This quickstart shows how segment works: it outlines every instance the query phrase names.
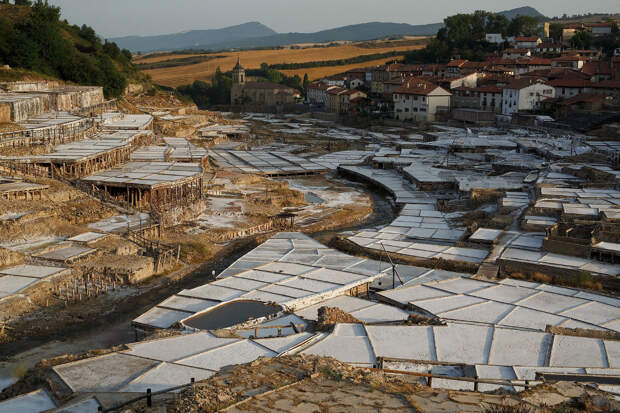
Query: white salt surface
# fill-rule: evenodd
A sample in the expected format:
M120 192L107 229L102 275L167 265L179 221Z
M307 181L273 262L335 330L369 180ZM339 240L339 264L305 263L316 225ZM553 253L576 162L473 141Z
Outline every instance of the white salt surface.
M131 348L123 353L127 354L157 360L170 362L185 358L211 349L238 341L237 339L225 338L218 338L207 332L201 332L187 335L182 335L163 340L156 340L131 344L128 346Z
M42 389L0 402L0 411L9 413L27 413L40 412L52 409L54 409L56 406L46 391Z
M249 362L261 357L274 357L278 354L248 340L244 340L211 350L197 355L176 361L179 364L206 369L214 370L216 371L227 365L241 364Z

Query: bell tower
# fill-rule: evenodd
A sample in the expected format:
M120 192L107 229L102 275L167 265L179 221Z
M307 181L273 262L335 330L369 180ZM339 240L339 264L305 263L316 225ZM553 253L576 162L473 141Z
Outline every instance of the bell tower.
M232 72L232 78L233 84L244 85L246 82L246 75L245 70L241 65L238 57L237 63L233 69Z

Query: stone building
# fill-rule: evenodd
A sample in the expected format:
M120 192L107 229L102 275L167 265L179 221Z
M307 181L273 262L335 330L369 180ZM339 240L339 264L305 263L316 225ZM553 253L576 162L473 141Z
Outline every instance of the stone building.
M284 85L270 82L248 82L246 76L245 70L238 61L232 72L231 104L235 105L244 104L255 104L269 106L295 103L296 99L300 97L300 92L297 90Z

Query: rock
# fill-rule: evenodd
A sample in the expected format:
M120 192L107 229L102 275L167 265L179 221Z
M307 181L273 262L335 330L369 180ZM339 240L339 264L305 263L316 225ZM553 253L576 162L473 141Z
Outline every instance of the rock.
M11 67L7 64L6 64L2 66L2 70L5 71L7 71L11 70Z
M323 331L331 329L335 324L340 323L355 323L362 324L362 322L356 318L338 308L334 307L329 307L325 306L318 309L317 329Z

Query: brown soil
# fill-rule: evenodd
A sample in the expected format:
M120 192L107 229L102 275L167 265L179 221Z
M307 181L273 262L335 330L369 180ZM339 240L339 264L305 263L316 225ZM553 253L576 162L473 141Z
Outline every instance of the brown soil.
M336 307L329 307L325 306L318 309L318 317L316 326L318 331L328 331L333 328L335 324L342 323L353 323L360 324L363 322L358 319L354 317L340 309Z

